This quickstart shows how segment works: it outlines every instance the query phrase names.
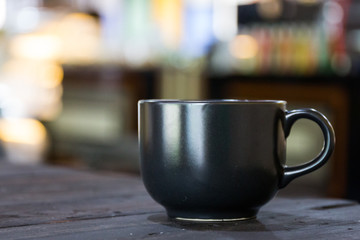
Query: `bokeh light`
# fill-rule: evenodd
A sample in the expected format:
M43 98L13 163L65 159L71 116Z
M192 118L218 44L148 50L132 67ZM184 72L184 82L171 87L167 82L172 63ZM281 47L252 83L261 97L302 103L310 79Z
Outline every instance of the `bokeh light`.
M230 44L230 51L233 56L240 59L246 59L253 58L257 55L258 51L258 44L255 38L249 35L238 35Z

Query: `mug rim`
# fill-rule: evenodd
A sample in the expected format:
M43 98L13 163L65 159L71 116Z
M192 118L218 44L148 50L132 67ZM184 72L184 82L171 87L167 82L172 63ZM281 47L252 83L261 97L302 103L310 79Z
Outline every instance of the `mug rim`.
M138 104L150 103L161 104L279 104L286 105L287 102L284 100L259 100L239 99L214 99L194 100L190 100L170 99L143 99L138 101Z

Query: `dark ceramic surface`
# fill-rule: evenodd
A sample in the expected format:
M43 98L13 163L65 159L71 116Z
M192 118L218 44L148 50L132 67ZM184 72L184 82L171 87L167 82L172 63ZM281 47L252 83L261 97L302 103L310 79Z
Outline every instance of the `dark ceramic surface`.
M289 112L285 110L286 101L250 101L228 100L197 101L155 100L141 100L139 104L139 135L141 170L143 181L149 193L155 200L166 208L169 217L182 219L229 220L255 217L260 207L272 199L278 189L284 187L293 179L321 167L329 158L334 147L334 135L331 125L323 115L312 109L302 109ZM307 118L318 123L324 133L325 147L317 158L300 166L292 167L285 167L286 139L292 125L298 118Z

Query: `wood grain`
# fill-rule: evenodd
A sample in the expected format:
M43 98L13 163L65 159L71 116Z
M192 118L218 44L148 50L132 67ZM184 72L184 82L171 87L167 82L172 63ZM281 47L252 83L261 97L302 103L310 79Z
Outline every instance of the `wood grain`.
M212 223L202 224L170 221L166 216L163 208L152 200L146 192L139 177L134 175L80 171L50 166L19 167L0 162L0 239L50 239L54 240L67 239L192 239L335 239L358 239L360 235L360 206L354 202L338 199L303 198L295 199L280 197L276 198L262 208L256 220L228 223Z

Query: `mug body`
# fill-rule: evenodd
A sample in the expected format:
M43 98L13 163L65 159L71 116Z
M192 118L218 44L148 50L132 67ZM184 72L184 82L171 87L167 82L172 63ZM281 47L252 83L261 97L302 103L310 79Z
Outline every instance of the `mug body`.
M221 221L254 218L260 207L273 198L279 187L279 182L283 172L286 144L284 133L285 107L287 102L281 101L214 100L202 101L152 100L141 100L139 104L139 137L141 172L144 184L150 195L159 203L165 207L170 218L197 220L217 220Z

